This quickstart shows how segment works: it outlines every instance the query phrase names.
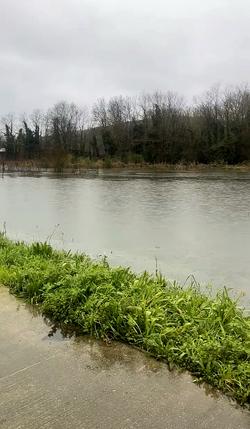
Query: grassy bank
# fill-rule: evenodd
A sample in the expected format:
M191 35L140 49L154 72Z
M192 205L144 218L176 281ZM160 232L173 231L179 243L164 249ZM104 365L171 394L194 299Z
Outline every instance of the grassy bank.
M151 164L141 160L124 162L118 159L109 158L96 160L87 158L75 158L69 155L65 156L66 157L56 159L48 158L29 160L5 161L5 172L25 172L29 173L43 171L52 171L60 173L67 172L78 174L89 169L130 169L165 172L171 171L184 172L198 172L214 170L218 170L246 172L250 172L250 163L243 163L235 165L231 165L224 163L198 164L196 163L183 163L171 164L161 163Z
M0 235L0 283L8 287L12 293L40 306L42 313L53 321L65 324L75 325L81 333L103 338L122 340L146 350L156 357L166 359L169 364L190 370L200 380L204 380L235 399L242 404L250 404L250 322L229 296L226 290L221 291L213 298L203 295L196 286L183 287L173 284L160 276L153 277L148 274L136 275L130 269L110 267L105 259L96 263L87 256L54 251L48 243L36 243L29 245L9 241L4 235Z

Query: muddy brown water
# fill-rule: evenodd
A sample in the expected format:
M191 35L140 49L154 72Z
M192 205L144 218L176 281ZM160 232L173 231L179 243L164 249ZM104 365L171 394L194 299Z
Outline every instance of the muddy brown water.
M136 428L155 429L250 429L250 414L223 396L195 384L188 373L169 372L164 362L158 362L145 354L126 345L117 343L108 344L88 338L64 335L44 322L42 317L33 312L21 301L10 295L6 288L0 287L0 429L132 429Z
M85 252L92 256L107 255L109 260L113 264L127 265L138 271L147 270L154 273L156 268L168 277L184 283L191 273L199 283L211 283L217 288L227 285L237 294L242 291L246 294L245 301L249 306L250 293L250 173L235 172L171 173L152 173L140 171L93 171L87 172L82 176L43 174L31 175L9 174L0 180L0 228L6 223L7 233L13 239L23 239L28 241L49 239L54 246Z

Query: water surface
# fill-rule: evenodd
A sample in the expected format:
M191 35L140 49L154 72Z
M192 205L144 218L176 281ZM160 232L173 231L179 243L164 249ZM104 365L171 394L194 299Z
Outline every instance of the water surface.
M250 296L249 280L250 276L250 174L230 172L182 173L164 173L96 171L90 171L81 177L46 175L31 176L7 175L0 181L0 226L6 222L7 234L14 239L37 240L50 239L54 246L83 251L94 257L106 254L112 264L128 265L138 271L147 270L154 272L156 268L172 279L184 282L191 273L199 283L213 283L217 288L225 285L232 287L235 292L245 291L248 301Z

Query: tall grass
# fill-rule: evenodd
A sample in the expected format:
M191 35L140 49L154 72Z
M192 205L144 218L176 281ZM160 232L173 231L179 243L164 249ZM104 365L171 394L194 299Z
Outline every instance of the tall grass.
M88 256L53 250L48 243L35 243L28 245L21 242L15 243L0 234L0 283L8 287L12 293L40 306L42 313L54 321L77 326L78 331L98 337L125 341L149 352L157 358L165 359L171 365L175 365L189 370L200 380L207 382L243 404L250 404L250 321L238 307L236 302L230 298L226 289L219 292L212 298L202 293L196 285L182 287L175 283L173 284L160 275L154 277L145 272L139 276L126 267L111 268L105 259L98 262L91 260Z

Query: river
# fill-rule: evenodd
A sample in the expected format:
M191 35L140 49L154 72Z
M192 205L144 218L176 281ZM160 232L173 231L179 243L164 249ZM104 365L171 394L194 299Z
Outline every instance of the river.
M193 275L197 282L204 284L212 284L217 288L228 286L237 294L241 292L245 293L245 301L250 302L250 260L250 173L235 172L171 173L157 173L137 171L93 171L87 172L81 176L44 174L33 175L7 174L0 181L0 226L3 230L5 223L8 236L14 239L35 240L50 240L53 245L60 248L83 251L95 257L106 254L110 263L131 266L136 272L146 269L151 272L160 271L169 278L184 283L189 275Z

